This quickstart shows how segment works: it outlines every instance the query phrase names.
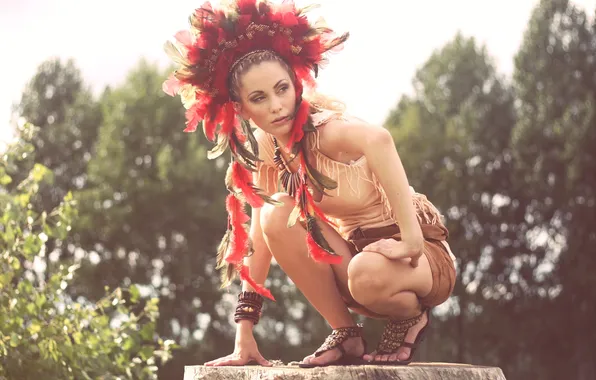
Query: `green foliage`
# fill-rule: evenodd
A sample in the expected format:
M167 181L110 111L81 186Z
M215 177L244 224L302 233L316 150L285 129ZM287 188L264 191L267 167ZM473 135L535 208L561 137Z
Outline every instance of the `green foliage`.
M27 123L21 130L22 139L3 154L0 169L0 261L0 378L25 380L42 378L65 379L157 379L157 363L167 361L171 355L172 342L154 338L155 323L158 317L158 300L153 297L142 304L137 287L131 286L126 290L118 288L93 303L80 299L76 302L66 293L76 274L78 266L52 261L46 245L48 239L62 240L66 238L77 215L76 204L71 193L67 194L59 205L48 212L37 210L32 203L42 184L51 182L54 174L41 164L35 164L26 178L9 190L5 187L13 181L15 167L34 150L30 141L35 135L34 127Z

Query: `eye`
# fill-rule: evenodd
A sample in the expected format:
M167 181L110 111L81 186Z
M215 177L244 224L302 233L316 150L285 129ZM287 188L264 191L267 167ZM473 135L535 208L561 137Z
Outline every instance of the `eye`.
M251 102L256 103L260 102L265 98L262 96L258 96L253 98L252 97Z
M289 86L288 85L284 85L280 87L279 92L284 92L288 90Z

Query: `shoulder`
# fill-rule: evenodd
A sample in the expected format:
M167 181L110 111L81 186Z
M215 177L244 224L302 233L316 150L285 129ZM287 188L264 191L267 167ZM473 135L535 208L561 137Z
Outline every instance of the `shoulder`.
M319 136L320 149L328 151L345 151L358 153L362 153L366 147L381 141L385 142L390 140L392 143L392 138L389 132L381 126L369 123L359 118L342 114L325 115L322 122L317 125L313 117L313 123L317 129Z
M329 123L334 120L340 120L345 119L344 112L340 111L321 109L311 114L312 121L314 126L318 128Z

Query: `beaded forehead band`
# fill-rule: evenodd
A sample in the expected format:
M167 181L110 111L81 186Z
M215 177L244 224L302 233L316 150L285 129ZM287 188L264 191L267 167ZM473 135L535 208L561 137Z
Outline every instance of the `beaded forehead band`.
M253 55L266 52L270 52L276 55L274 51L268 50L254 50L242 56L235 61L231 66L229 70L229 74L231 74L235 69L238 65L238 64Z

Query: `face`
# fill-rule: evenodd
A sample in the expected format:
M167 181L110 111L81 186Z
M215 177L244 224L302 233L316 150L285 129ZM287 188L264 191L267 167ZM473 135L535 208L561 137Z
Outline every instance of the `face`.
M294 86L289 73L277 62L262 62L252 67L241 77L239 93L240 99L239 110L242 117L251 120L261 129L277 137L283 137L290 133L292 125L291 117L294 113L296 98Z

